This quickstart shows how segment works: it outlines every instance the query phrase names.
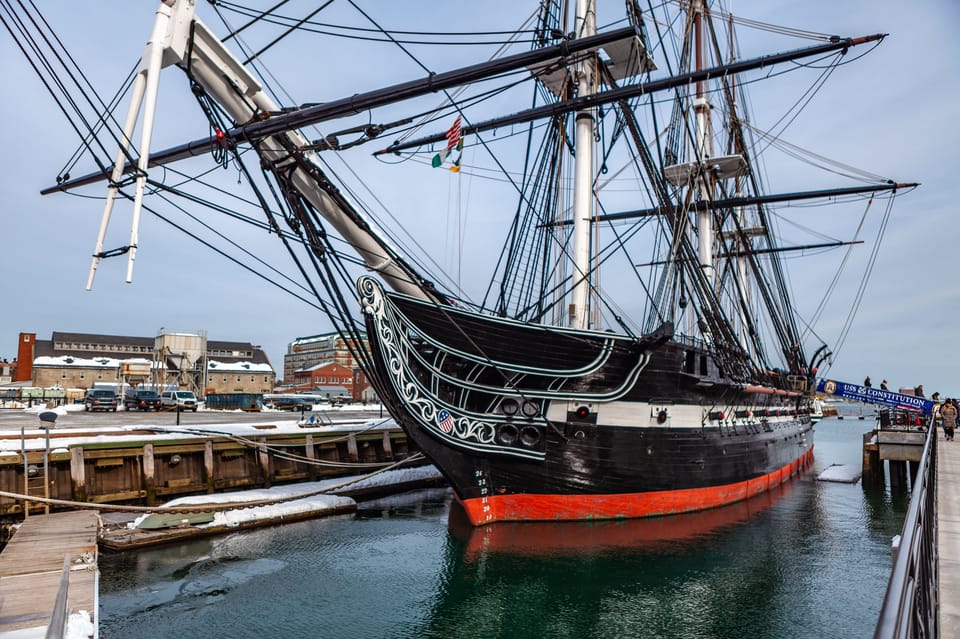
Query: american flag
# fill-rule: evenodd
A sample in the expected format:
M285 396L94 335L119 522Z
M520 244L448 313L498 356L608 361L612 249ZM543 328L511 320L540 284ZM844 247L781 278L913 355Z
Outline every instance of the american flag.
M446 151L448 153L459 146L461 138L461 116L458 115L454 123L446 133L445 136L447 140L447 146Z
M453 417L447 409L441 409L437 415L437 422L440 428L446 433L450 433L453 427L454 423Z

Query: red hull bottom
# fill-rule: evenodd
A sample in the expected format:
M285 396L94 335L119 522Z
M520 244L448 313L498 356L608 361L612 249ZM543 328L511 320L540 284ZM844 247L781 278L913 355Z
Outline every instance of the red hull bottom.
M766 475L741 482L719 486L666 491L600 495L567 495L519 494L492 496L462 500L461 503L471 523L475 526L501 521L550 521L636 518L671 515L713 508L747 499L782 484L811 464L814 457L812 448L792 462Z

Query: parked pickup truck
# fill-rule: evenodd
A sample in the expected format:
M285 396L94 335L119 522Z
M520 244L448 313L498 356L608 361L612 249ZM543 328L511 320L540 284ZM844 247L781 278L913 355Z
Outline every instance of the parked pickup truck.
M162 406L167 409L176 408L178 405L180 410L187 410L196 412L198 407L198 401L195 395L192 391L165 391L160 394Z
M127 410L151 410L156 411L160 409L161 405L161 399L157 392L152 390L134 389L130 389L125 392L124 401L124 405Z
M116 411L119 403L118 397L114 391L101 389L91 389L86 392L84 398L84 406L86 411L105 410Z

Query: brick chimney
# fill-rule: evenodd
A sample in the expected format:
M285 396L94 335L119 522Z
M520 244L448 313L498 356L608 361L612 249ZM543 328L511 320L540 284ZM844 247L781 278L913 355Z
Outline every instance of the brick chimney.
M36 335L31 333L20 333L19 340L16 372L14 382L32 381L32 365L34 358Z

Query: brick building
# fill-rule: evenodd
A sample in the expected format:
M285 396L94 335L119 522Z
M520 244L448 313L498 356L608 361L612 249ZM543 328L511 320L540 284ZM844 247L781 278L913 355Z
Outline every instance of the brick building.
M275 374L263 349L246 342L208 340L205 333L162 333L154 337L119 336L79 333L53 332L50 340L38 340L34 333L21 333L18 348L18 362L15 379L39 387L90 388L97 384L151 384L155 387L175 385L180 388L192 390L202 397L207 392L269 393L274 390Z
M364 399L364 393L370 386L365 377L359 369L351 368L335 362L323 362L296 372L293 379L296 392L302 392L321 391L326 394L330 394L333 388L342 388L346 390L346 395L355 400Z
M358 367L357 363L351 353L348 341L343 339L338 333L328 333L305 337L298 337L288 344L287 351L284 356L283 378L286 385L295 385L298 372L302 373L317 365L332 362L346 367L352 370Z

